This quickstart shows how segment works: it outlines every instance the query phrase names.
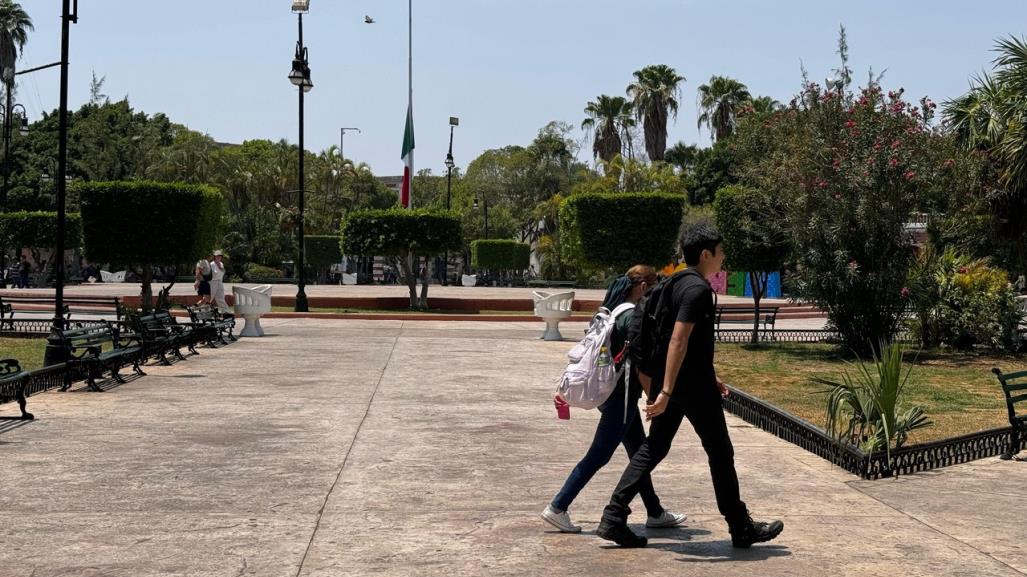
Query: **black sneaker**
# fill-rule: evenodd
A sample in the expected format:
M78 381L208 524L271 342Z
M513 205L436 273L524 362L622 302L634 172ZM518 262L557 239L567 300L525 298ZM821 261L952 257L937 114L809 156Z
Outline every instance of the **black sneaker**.
M596 531L596 535L606 540L611 541L624 548L641 548L647 546L647 538L638 535L631 531L626 524L616 524L609 522L604 519L600 523Z
M783 522L777 520L769 522L754 522L751 517L748 517L743 525L737 528L731 529L732 545L736 548L747 548L756 543L766 542L775 539L783 530Z

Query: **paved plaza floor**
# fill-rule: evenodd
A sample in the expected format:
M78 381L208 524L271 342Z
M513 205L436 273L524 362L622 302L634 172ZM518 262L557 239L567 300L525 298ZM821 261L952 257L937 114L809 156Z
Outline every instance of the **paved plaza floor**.
M571 421L558 421L549 399L570 343L540 341L541 323L350 321L268 319L264 339L247 339L166 367L148 366L149 376L101 392L49 392L29 399L36 422L0 422L0 577L86 576L419 576L820 575L1014 576L1027 574L1027 525L1023 524L1027 464L990 459L893 480L864 482L808 453L729 417L744 498L758 518L783 518L786 530L777 541L745 551L732 550L724 522L717 513L704 455L688 425L653 480L667 508L690 515L683 529L649 531L650 547L636 551L613 548L593 535L603 506L627 460L621 452L593 480L572 507L573 518L585 525L583 535L563 535L550 530L537 516L590 442L598 413L575 410ZM640 511L632 520L639 531L645 515Z

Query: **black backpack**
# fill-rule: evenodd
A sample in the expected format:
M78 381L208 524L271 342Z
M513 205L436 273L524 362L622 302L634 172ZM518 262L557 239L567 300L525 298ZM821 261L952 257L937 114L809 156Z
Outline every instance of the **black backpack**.
M667 347L673 328L675 315L672 310L672 286L686 275L686 271L680 271L651 287L636 306L635 311L628 328L626 338L626 346L631 363L637 370L655 378L662 374L666 361Z

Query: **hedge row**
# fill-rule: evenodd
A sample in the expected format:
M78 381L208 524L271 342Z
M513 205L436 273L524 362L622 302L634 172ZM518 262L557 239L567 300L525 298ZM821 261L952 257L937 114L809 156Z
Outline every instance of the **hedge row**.
M341 240L340 236L328 235L309 235L304 237L305 251L305 258L306 264L316 267L325 267L336 263L340 263L342 259Z
M476 240L471 243L471 251L472 267L477 268L499 270L523 270L529 267L531 249L529 245L512 240Z
M589 193L570 196L561 206L560 217L561 243L565 258L572 260L582 258L593 266L606 267L624 270L635 264L647 264L660 267L672 261L677 251L676 243L682 220L685 198L680 194L654 192L650 193Z
M20 211L16 212L0 213L0 246L8 248L22 247L45 248L56 248L57 233L56 212L45 212L41 211L33 212ZM81 215L77 213L66 214L65 247L71 249L80 247L82 242L82 224Z

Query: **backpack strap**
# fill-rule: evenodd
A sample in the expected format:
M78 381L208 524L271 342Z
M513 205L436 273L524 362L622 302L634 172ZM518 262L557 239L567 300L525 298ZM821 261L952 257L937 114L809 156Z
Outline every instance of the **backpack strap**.
M617 306L610 314L611 318L615 319L624 313L635 308L635 303L626 302Z

